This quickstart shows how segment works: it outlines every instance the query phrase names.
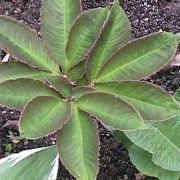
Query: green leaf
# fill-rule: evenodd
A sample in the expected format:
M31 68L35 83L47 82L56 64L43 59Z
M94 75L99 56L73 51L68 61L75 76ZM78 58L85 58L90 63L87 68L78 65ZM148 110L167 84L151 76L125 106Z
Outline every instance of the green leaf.
M77 80L76 85L79 87L88 85L89 82L86 76L86 75L85 73L81 79Z
M123 131L113 130L112 133L115 138L119 141L124 144L127 149L129 149L133 144L127 137L124 133Z
M111 9L111 10L108 16L105 27L102 32L99 39L98 39L89 56L87 63L87 76L90 81L94 80L97 76L99 72L102 68L105 63L112 54L119 48L124 44L128 42L131 33L130 24L128 19L125 13L121 7L119 5L119 1L116 1L116 2Z
M143 82L133 81L129 81L127 82L116 82L100 84L96 84L95 88L98 90L113 93L119 96L123 99L132 104L140 113L143 118L143 119L157 121L162 120L169 119L177 114L180 110L177 105L177 104L172 96L167 94L167 93L160 88L149 83Z
M125 46L117 51L108 61L100 72L97 78L96 82L107 82L115 80L137 80L145 77L159 70L163 65L167 64L172 57L176 51L178 43L177 37L171 33L168 33L163 32L159 33L155 33L155 34L138 39L129 43Z
M48 134L52 133L56 130L62 128L63 124L67 123L68 120L71 113L71 109L69 104L64 102L61 100L57 100L55 97L40 96L35 98L32 101L28 102L24 109L21 116L19 125L20 129L21 136L22 136L28 139L33 139L48 135Z
M71 119L62 129L58 131L57 140L57 145L60 158L65 166L70 172L73 176L79 180L92 180L96 179L98 168L98 146L99 144L97 128L96 122L92 120L91 119L88 114L79 110L73 105L72 104L73 108L72 115L71 114Z
M44 71L38 70L40 69L32 68L32 67L20 62L11 62L9 63L4 63L0 64L0 83L1 83L8 80L13 80L21 78L31 78L37 80L45 80L45 74L48 75L50 74Z
M169 171L162 168L156 165L152 162L152 156L151 154L147 152L135 145L134 145L130 147L129 151L129 155L132 162L136 167L139 171L146 175L156 177L160 179L161 180L179 180L180 176L180 172Z
M179 106L180 104L180 89L178 89L175 94L175 98L177 101Z
M109 126L115 128L113 129L122 130L129 130L136 129L144 127L144 124L142 119L138 112L129 104L120 98L115 96L111 94L107 94L102 92L94 92L85 95L76 101L76 105L82 110L86 112L90 113L95 116L105 124L105 126Z
M42 3L42 7L41 12L42 14L41 19L42 25L42 29L41 31L43 35L43 39L45 43L50 50L52 54L55 58L58 64L66 71L68 62L65 50L67 42L69 32L73 22L80 12L80 0L43 0Z
M74 68L69 69L67 74L69 79L72 81L77 81L77 80L82 78L85 73L85 61L81 61L80 63L73 67Z
M55 180L57 176L58 168L58 159L57 152L55 146L51 146L53 147L43 148L39 148L30 150L26 150L21 152L17 154L13 154L4 158L0 160L0 175L1 179L8 180L32 180L32 176L34 180Z
M56 90L57 91L63 96L65 97L69 97L72 96L73 92L72 86L68 80L63 77L59 75L60 76L46 76L46 79Z
M179 142L180 136L180 116L175 117L175 118L168 121L161 122L148 124L146 128L133 131L129 132L125 132L125 135L134 143L138 146L142 148L152 154L152 161L157 165L165 169L173 171L180 171L180 140Z
M5 152L9 152L9 154L12 150L13 152L14 147L15 146L10 143L8 143L5 147Z
M84 87L77 88L74 93L74 96L75 100L76 100L80 98L86 94L88 94L92 92L95 92L96 90L96 89L89 87L84 86Z
M83 60L88 52L94 44L96 39L98 36L100 32L106 18L108 12L107 8L95 8L97 9L93 9L86 11L82 12L78 18L77 18L72 27L69 34L68 41L66 49L67 55L69 62L69 68L71 68L79 62Z
M12 108L16 108L21 109L26 103L32 99L37 96L51 96L55 97L59 99L61 98L61 95L47 85L39 81L35 81L31 79L18 79L16 80L11 80L0 83L0 102L2 105L6 105Z
M46 51L42 44L41 39L37 37L36 33L30 30L30 29L14 20L3 16L0 16L0 48L1 48L8 52L12 55L18 58L18 60L29 64L33 66L34 67L39 67L40 69L49 71L53 73L54 74L59 74L59 68L53 61L49 56Z

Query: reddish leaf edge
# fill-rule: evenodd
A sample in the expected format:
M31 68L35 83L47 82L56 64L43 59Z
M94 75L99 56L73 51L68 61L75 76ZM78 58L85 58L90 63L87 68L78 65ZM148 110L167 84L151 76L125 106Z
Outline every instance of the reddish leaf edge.
M61 99L62 97L60 93L58 92L60 91L57 91L53 88L49 87L51 86L47 86L49 85L44 82L30 78L18 78L16 79L12 79L5 81L1 83L0 84L1 85L2 85L7 82L9 81L13 81L22 80L20 79L25 80L29 80L37 82L42 86L45 86L53 90L58 94L59 94L59 98ZM1 106L6 107L12 109L12 108L19 111L20 109L20 111L24 108L9 107L11 106L4 105L0 103ZM53 97L55 96L51 96L49 97ZM40 97L38 96L37 96L35 97ZM55 98L57 99L56 96ZM45 97L44 95L43 97Z
M49 81L47 76L43 74L48 83L53 87L50 87L60 94L63 98L68 98L61 92ZM55 75L49 74L50 77L58 77L62 79L63 80L67 81L68 82L71 87L72 85L72 90L71 88L73 94L73 88L72 84L69 79L64 77L62 74L58 75Z
M81 110L77 107L77 109L85 113L86 113L89 117L90 115L91 120L95 122L97 129L97 135L96 133L97 137L96 135L97 139L97 156L100 157L100 142L99 133L97 121L91 118L90 114L86 112ZM58 141L56 140L56 147L59 157L60 160L62 164L65 168L73 177L77 178L79 177L76 177L73 173L69 171L67 167L61 157L58 150L58 143L57 143ZM95 165L97 165L96 178L99 172L99 159L97 159L97 164ZM62 128L57 130L56 138L57 140L58 138L58 133L60 133L60 132L63 127Z
M55 58L55 57L51 51L50 51L48 47L48 43L46 43L46 41L42 39L42 43L50 57L52 57L53 60L54 58L54 62L60 66L64 73L67 73L67 70L64 68L63 67L59 62L58 58ZM42 6L40 8L40 19L42 24L42 20L44 16L43 14L44 14L43 10L44 6L44 3L42 3ZM79 13L83 12L82 11L82 9L81 0L78 1L80 1L79 6L80 4L80 9L81 11ZM42 28L40 31L42 38L44 35L43 31L42 33ZM66 50L65 51L66 53Z
M10 20L11 21L15 23L19 26L23 27L25 30L29 31L39 40L42 45L42 46L44 49L44 50L52 61L54 63L57 65L57 64L54 60L54 59L51 55L51 54L47 48L48 47L44 46L42 39L43 38L38 37L37 32L33 29L27 26L23 23L20 22L13 18L1 15L0 14L0 19ZM50 71L43 69L42 69L35 65L33 65L29 63L24 60L22 60L16 57L16 55L12 55L15 59L15 61L20 62L21 62L30 66L34 68L37 68L43 71L46 71L50 73L55 74L49 70ZM6 52L9 52L9 48L3 48L1 47L2 50Z
M70 104L68 102L69 106L69 109L68 107L69 114L66 122L62 123L63 124L59 127L55 128L52 132L42 136L38 136L37 138L32 138L24 137L24 139L36 140L37 139L44 137L46 137L57 132L58 130L62 129L64 125L70 121L70 119L72 111ZM22 117L23 114L26 110L26 108L29 104L30 103L37 98L42 97L42 98L44 97L48 97L53 98L58 100L58 99L52 96L36 96L36 97L27 102L24 106L19 119L18 122L18 128L21 135L22 130L21 127L20 123L21 125Z
M86 62L86 58L91 51L94 46L95 46L97 39L99 39L101 33L105 25L105 21L107 20L108 15L110 11L108 10L106 18L104 21L104 22L99 30L99 31L97 35L96 39L92 46L89 48L88 52L84 55L83 59L82 59L76 63L70 66L69 66L68 70L79 64L79 62L83 61L85 60ZM97 7L99 8L95 8L82 11L77 17L72 24L72 25L69 32L67 40L66 48L65 49L67 55L67 46L70 41L70 37L69 36L72 29L76 23L76 22L81 16L81 15L95 10L96 9L104 9L108 7ZM70 62L69 60L68 63Z
M72 71L74 67L75 69L79 64L84 62L84 70L82 75L76 80L75 81L76 82L81 79L83 79L81 78L85 75L86 71L85 70L86 58L84 58L84 59L80 61L72 67L68 69L67 74L67 78L69 82L70 82L74 81L70 79L70 77L68 77L68 73L71 69Z
M113 4L112 5L109 10L109 14L108 12L107 17L104 23L104 27L103 25L101 32L99 32L99 35L95 42L90 51L87 55L87 59L85 63L85 72L87 77L88 61L90 61L91 59L92 50L96 48L97 45L99 40L100 40L101 36L101 35L105 30L106 26L108 23L111 17L112 12L111 10L113 7L117 2L116 1L118 0L114 0ZM122 45L113 52L106 60L103 64L100 70L99 69L99 73L97 73L96 72L96 77L97 79L98 75L101 71L102 69L111 57L112 55L116 53L116 51L117 51L127 44L128 44L128 42L126 43L123 45ZM131 24L128 18L127 17L128 21L127 20L130 31L131 33L132 29ZM120 4L119 2L120 9L121 7L123 10L124 12L124 10ZM129 42L131 38L129 36ZM90 81L88 78L87 79Z
M145 129L146 127L145 122L144 124L144 120L141 116L137 109L130 103L120 97L115 94L102 91L96 91L94 92L86 93L86 94L82 96L78 99L75 101L77 101L87 95L92 94L97 94L97 93L101 94L110 95L114 97L115 98L119 99L126 104L137 114L143 125L141 128L137 128L130 130L126 130L118 128L108 125L107 125L103 122L104 121L100 119L95 115L94 114L84 110L80 107L76 105L78 109L89 114L92 118L92 116L96 117L96 118L104 127L108 127L113 129L116 130L122 131L125 132L129 132L137 130Z
M123 81L111 81L103 83L98 83L97 82L97 86L99 84L99 85L103 84L106 85L104 84L114 83L118 83L120 84L124 82L137 83L142 84L146 84L150 85L159 90L165 95L173 99L171 100L176 104L177 108L177 112L179 110L180 112L180 106L179 108L178 103L173 95L167 93L165 90L158 86L152 83L144 81L132 80L125 80ZM100 91L96 89L96 84L93 89L97 91L98 92L103 92L109 94L113 94L114 96L118 96L124 100L125 101L127 102L128 101L122 98L124 97L120 97L120 95L118 95L115 93L108 91L102 90ZM169 116L168 118L158 119L159 121L157 122L161 122L169 120L177 115L178 113L175 115ZM148 122L156 122L158 121L152 120L148 120ZM127 103L131 104L133 106L130 102Z
M142 36L144 37L137 38L133 40L132 40L126 44L122 46L113 53L106 62L101 69L101 71L97 74L97 78L93 80L96 81L103 68L105 67L108 62L110 62L110 60L114 54L115 54L121 49L126 47L130 44L139 40L142 40L151 36L153 36L159 34L165 33L174 34L170 32L161 31L163 32L158 32L152 33L148 35ZM150 73L147 75L140 78L142 79L146 78L156 73L167 66L171 61L175 55L176 53L176 51L175 51L167 63L166 63L156 70L151 73ZM176 50L178 46L178 38L177 40L177 43ZM134 81L130 79L129 79L127 80L126 81L130 80L128 81ZM112 82L111 79L110 81L106 81L108 82ZM141 80L139 79L134 79L137 80ZM103 83L107 83L105 82L100 82ZM122 81L124 80L120 80L118 81ZM174 36L175 38L175 33Z

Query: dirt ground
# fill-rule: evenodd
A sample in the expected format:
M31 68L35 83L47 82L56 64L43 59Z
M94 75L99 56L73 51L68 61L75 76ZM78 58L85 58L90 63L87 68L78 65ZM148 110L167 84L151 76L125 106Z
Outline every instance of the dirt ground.
M176 33L180 32L180 0L121 0L121 4L129 18L132 25L132 39L137 38L152 33L152 32L165 31ZM106 129L99 125L99 133L101 142L99 174L97 180L149 180L154 178L147 177L137 171L135 167L130 162L127 150L121 143L116 141ZM4 157L12 153L23 151L21 150L46 146L55 144L55 139L53 135L33 141L31 140L19 140L18 137L19 134L16 126L4 127L7 121L18 120L20 112L12 109L8 109L4 107L0 107L0 158ZM9 16L19 21L24 23L38 33L40 29L41 25L39 20L41 3L40 0L0 0L0 14L2 15ZM173 67L171 68L160 72L144 80L151 82L160 86L169 93L173 94L180 86L180 67ZM82 0L83 9L94 8L100 6L105 6L108 4L108 0ZM58 180L69 180L73 179L71 175L65 169L60 162ZM6 53L0 50L0 61ZM12 147L11 152L8 152L7 147L10 143Z

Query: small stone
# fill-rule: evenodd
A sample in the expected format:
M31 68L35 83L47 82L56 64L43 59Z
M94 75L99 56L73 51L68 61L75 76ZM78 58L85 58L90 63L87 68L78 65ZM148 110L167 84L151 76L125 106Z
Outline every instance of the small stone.
M7 111L2 111L1 114L2 115L7 113Z
M14 144L18 144L20 141L16 139L13 139L12 142Z
M17 14L21 12L21 9L20 8L16 8L14 11L15 14Z
M177 55L173 58L171 62L171 66L180 66L180 54Z
M148 18L144 18L144 21L148 21L149 19Z

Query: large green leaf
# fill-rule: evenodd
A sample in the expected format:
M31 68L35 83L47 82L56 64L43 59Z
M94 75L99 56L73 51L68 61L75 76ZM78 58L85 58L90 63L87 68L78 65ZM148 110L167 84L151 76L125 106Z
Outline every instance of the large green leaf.
M21 116L19 125L20 129L21 136L30 139L38 138L49 134L54 132L56 130L61 128L69 119L71 113L71 109L69 104L64 102L61 100L57 100L56 98L52 97L43 96L39 96L34 99L28 103L27 104L24 109Z
M105 20L107 16L108 11L107 8L96 8L98 9L93 9L86 11L82 12L78 18L77 18L72 27L70 31L69 37L66 49L67 55L69 62L69 68L70 68L77 64L84 59L86 55L93 45L101 30Z
M170 33L160 32L162 33L158 33L138 39L129 43L125 46L117 51L108 61L100 72L97 78L96 82L106 82L116 80L137 80L145 77L151 74L160 69L163 65L167 64L172 57L176 51L177 46L178 44L178 40L176 36L171 33Z
M89 56L87 63L87 76L90 81L94 80L101 69L105 63L112 54L114 52L124 44L128 42L131 33L129 20L128 19L125 13L121 7L119 5L119 1L117 0L111 9L105 27L102 32L99 39L98 39Z
M180 140L179 142L180 136L180 116L178 116L168 121L161 122L148 124L146 128L133 131L129 132L125 132L126 136L134 143L138 146L142 148L152 154L152 161L157 165L165 169L173 171L180 171Z
M147 152L135 145L132 145L129 150L129 155L132 162L136 167L139 171L149 176L151 176L159 178L161 180L179 180L180 176L180 172L175 172L166 170L156 165L152 162L152 156L151 154Z
M55 90L51 88L39 81L35 81L30 79L20 79L16 80L11 80L0 83L0 104L9 106L9 107L21 109L26 103L28 101L37 96L52 96L57 98L61 98L60 94L55 91Z
M51 146L53 147L43 148L39 148L30 150L26 150L21 152L17 154L13 154L4 158L0 160L0 178L3 180L33 180L55 180L57 176L58 168L58 159L57 152L55 146Z
M18 60L29 64L33 66L34 67L39 67L40 69L49 71L53 73L54 74L58 74L59 72L59 68L48 55L48 54L45 49L42 45L41 39L37 37L35 32L31 31L30 29L14 20L3 16L0 16L0 48L1 48L8 52L12 55L18 58Z
M110 92L120 96L122 98L133 105L140 113L143 118L147 120L159 121L160 120L168 119L176 115L180 110L177 105L173 97L169 95L164 91L160 88L149 83L144 82L140 82L131 81L127 82L116 82L100 84L96 84L96 89L101 91Z
M73 105L72 104L73 108L72 115L71 114L71 119L62 129L58 131L57 140L57 145L60 158L65 166L70 172L71 174L79 180L95 180L97 175L98 165L98 146L99 144L97 130L97 126L95 121L91 120L90 116L84 112L83 112L79 110Z
M143 128L144 124L142 119L138 112L129 104L120 98L111 94L107 94L102 92L94 92L92 93L86 94L80 98L76 101L76 105L82 110L91 114L97 117L101 122L107 126L113 127L113 128L119 130L130 130L134 129Z
M4 82L4 81L16 79L21 78L31 78L37 80L45 80L45 75L49 75L50 74L44 71L38 70L40 69L32 68L32 67L20 62L11 62L9 63L4 63L0 64L0 83Z
M85 73L85 61L81 61L81 62L73 67L74 68L69 69L67 74L69 79L72 81L77 81L77 80L82 78Z
M73 91L72 86L68 80L63 77L59 75L60 76L46 76L46 79L56 90L57 91L63 96L65 97L69 97L72 96Z
M66 72L67 64L67 59L65 50L67 42L69 32L73 22L80 12L80 0L43 0L42 3L42 10L41 8L42 17L41 15L42 29L43 39L58 63Z

